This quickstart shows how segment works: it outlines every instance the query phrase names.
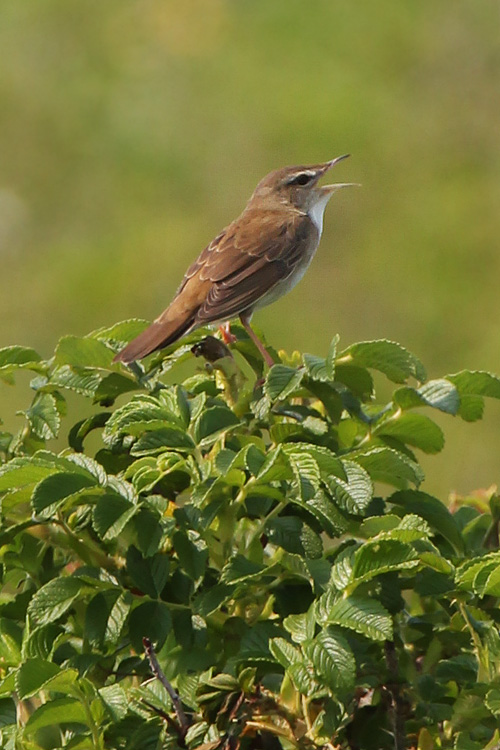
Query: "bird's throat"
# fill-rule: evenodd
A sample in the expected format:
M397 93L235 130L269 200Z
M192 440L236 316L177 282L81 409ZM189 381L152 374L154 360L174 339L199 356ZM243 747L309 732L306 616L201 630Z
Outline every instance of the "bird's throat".
M308 215L316 227L318 231L320 238L322 233L324 212L328 202L331 197L332 193L326 193L321 195L318 199L311 207L308 211Z

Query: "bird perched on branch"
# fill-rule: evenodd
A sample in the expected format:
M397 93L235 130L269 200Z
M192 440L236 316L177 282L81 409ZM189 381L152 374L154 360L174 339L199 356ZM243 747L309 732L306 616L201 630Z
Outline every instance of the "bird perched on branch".
M250 320L254 311L273 302L289 291L301 280L317 249L322 232L324 211L327 203L335 191L354 183L341 183L318 186L319 179L348 154L323 163L307 166L290 166L272 172L260 181L241 215L225 228L202 252L188 270L174 298L167 309L145 330L116 355L115 361L130 363L169 345L196 328L211 323L220 323L238 317L270 367L275 363L251 327Z

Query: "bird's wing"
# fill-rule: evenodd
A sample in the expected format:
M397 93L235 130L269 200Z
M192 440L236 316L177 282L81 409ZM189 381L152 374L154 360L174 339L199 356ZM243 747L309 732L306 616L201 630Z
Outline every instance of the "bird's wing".
M278 283L287 278L307 249L306 245L311 241L311 221L307 215L297 212L251 210L247 209L239 220L228 226L220 236L205 249L186 276L186 280L197 278L200 283L209 283L206 296L197 313L196 319L199 324L231 317L251 308ZM184 292L181 286L180 295Z

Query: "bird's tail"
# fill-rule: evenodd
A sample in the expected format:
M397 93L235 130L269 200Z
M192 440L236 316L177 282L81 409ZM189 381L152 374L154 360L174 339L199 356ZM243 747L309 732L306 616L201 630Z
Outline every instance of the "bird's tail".
M142 358L157 350L165 347L173 343L186 333L193 327L193 320L187 320L180 326L174 326L172 322L158 320L153 322L149 327L134 339L121 351L114 358L113 362L122 362L127 364Z

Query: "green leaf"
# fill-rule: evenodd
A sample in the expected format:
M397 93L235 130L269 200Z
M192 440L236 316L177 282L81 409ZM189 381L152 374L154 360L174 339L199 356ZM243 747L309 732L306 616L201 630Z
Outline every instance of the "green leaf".
M304 375L304 370L290 367L280 364L275 364L269 371L264 387L264 391L271 400L283 400L299 387Z
M189 535L181 531L177 531L173 536L172 541L181 566L192 580L197 581L204 575L208 560L208 551L206 543L203 539L194 532L190 532Z
M105 426L110 416L110 412L98 412L85 419L78 422L71 429L68 436L68 443L71 448L78 452L83 452L84 447L83 442L89 433L95 429L99 429Z
M324 614L319 621L320 625L327 623L341 626L350 629L375 641L382 641L393 638L393 631L392 618L384 607L377 600L355 595L332 602L329 593L322 596L323 603L319 605Z
M315 627L314 611L312 607L305 613L288 615L283 621L283 624L285 628L290 634L294 642L299 643L303 643L310 640L314 637Z
M60 416L55 397L49 393L38 393L36 396L32 405L25 413L35 434L39 437L46 440L57 437L60 426Z
M139 389L140 385L129 377L117 372L113 372L101 379L94 393L94 400L99 403L100 402L112 403L120 395Z
M306 444L285 444L282 448L290 463L295 479L294 488L298 493L301 500L306 501L312 498L320 486L321 476L319 466L312 452L306 449Z
M299 554L307 558L318 558L322 556L323 552L323 545L320 536L313 531L307 524L297 517L290 516L273 519L268 522L265 529L269 536L269 541L292 553Z
M332 626L328 626L311 642L304 645L304 652L311 661L320 680L334 691L350 688L354 683L356 666L353 654L345 637Z
M383 436L394 437L406 444L419 448L426 453L433 454L440 452L444 446L444 436L442 431L438 425L428 417L424 415L413 413L400 413L395 417L391 417L387 420L376 426L374 431L376 435Z
M341 462L346 476L345 480L331 474L325 482L332 493L339 507L349 513L354 514L362 514L368 506L373 496L373 486L368 472L357 463L353 461L345 460Z
M67 499L85 489L96 486L96 481L92 477L77 473L70 474L60 472L49 476L45 478L35 487L32 497L32 506L35 513L39 515L49 516L53 514L58 507Z
M500 715L500 688L494 688L489 690L486 696L485 701L487 708L495 715Z
M226 564L223 569L220 578L221 583L229 584L238 583L250 579L261 577L264 573L269 572L270 569L263 565L256 563L241 555L237 554L231 559Z
M56 699L42 705L34 711L29 718L25 726L25 732L29 734L37 731L45 727L57 726L63 724L71 724L75 723L88 725L88 719L83 705L76 699L69 697L65 697Z
M0 728L5 727L16 724L17 720L17 711L16 704L12 698L8 697L0 699Z
M366 452L352 454L352 458L366 470L373 480L382 482L400 488L404 488L409 481L418 486L423 481L424 477L423 472L419 465L413 461L404 454L390 448L376 447L367 450Z
M99 695L104 704L111 719L116 723L124 719L128 711L128 696L124 689L119 684L113 684L103 687L98 690Z
M108 492L98 499L93 511L92 520L94 529L102 540L108 540L113 539L120 534L133 515L137 512L138 506L132 503L122 496L112 492Z
M338 363L355 365L375 369L383 373L392 381L398 383L404 383L410 375L419 381L424 381L426 377L425 369L420 361L416 357L403 347L395 342L383 340L355 343L339 354Z
M319 522L324 531L334 538L340 536L347 531L349 524L347 519L322 489L315 493L313 497L304 502L298 498L291 498L292 502L297 502Z
M159 597L168 579L169 571L169 558L166 554L158 553L150 557L144 557L135 546L132 545L128 548L126 557L127 565L127 570L133 581L140 591L154 598Z
M369 371L363 367L348 364L344 364L337 361L336 365L335 374L336 382L342 384L348 388L354 396L359 398L364 401L369 399L373 395L374 389L373 379Z
M418 554L410 545L396 540L382 540L380 541L369 541L356 550L354 557L354 562L352 570L352 578L358 584L363 581L370 580L376 576L394 570L409 569L419 566Z
M447 376L447 379L453 383L459 392L460 398L460 403L459 414L466 421L474 421L482 417L483 407L483 397L500 398L500 378L492 373L481 371L473 371L465 370L456 374Z
M114 344L124 345L128 343L134 338L144 331L151 323L143 319L135 319L135 318L119 322L109 327L100 328L90 333L87 338L97 339L97 340Z
M49 475L57 472L58 468L52 463L44 459L36 457L17 457L0 467L0 492L12 489L17 489L35 484Z
M272 654L278 663L286 669L295 663L303 661L300 649L293 645L288 641L281 637L270 639L269 648Z
M66 336L60 339L55 352L55 363L60 366L65 365L70 365L79 368L91 367L107 369L111 367L114 354L113 350L97 339L89 338L83 338L75 336Z
M67 693L78 678L78 671L74 669L62 669L57 664L38 658L32 658L26 660L21 666L17 673L16 680L16 688L19 694L19 697L23 700L33 696L41 690Z
M464 543L457 524L453 515L452 516L445 505L436 498L428 494L418 490L409 489L394 493L389 497L390 502L403 507L407 513L413 513L420 516L427 521L432 528L450 542L457 552L463 552L464 547Z
M307 354L303 354L303 360L307 373L313 380L317 380L323 382L330 382L334 380L335 376L335 362L337 347L339 337L337 334L333 339L330 346L328 354L326 359L315 355Z
M238 425L240 421L233 411L224 406L214 406L204 410L194 424L193 433L195 441L202 446L215 442L218 436L229 429Z
M18 346L8 346L6 347L0 348L0 368L12 366L26 365L32 363L36 363L42 361L40 356L33 348Z
M80 368L74 369L69 365L64 365L59 367L51 374L50 383L60 388L65 388L87 396L93 396L100 383L103 375L93 370Z
M146 432L138 439L131 449L131 454L135 456L154 454L162 452L167 448L175 449L181 451L190 451L195 447L193 442L188 434L181 428L172 426Z
M393 397L395 403L403 409L408 409L424 405L430 406L439 410L453 415L457 414L460 406L460 399L457 388L447 379L435 379L427 382L419 388L404 387L395 391Z
M139 653L143 652L143 638L146 637L150 639L154 645L157 651L160 651L168 635L172 628L172 619L167 604L159 601L146 601L132 610L129 619L129 630L133 648Z
M79 595L84 587L84 583L78 577L59 577L51 580L39 589L33 596L28 607L28 614L32 622L36 625L41 625L53 622L63 615L72 605Z

